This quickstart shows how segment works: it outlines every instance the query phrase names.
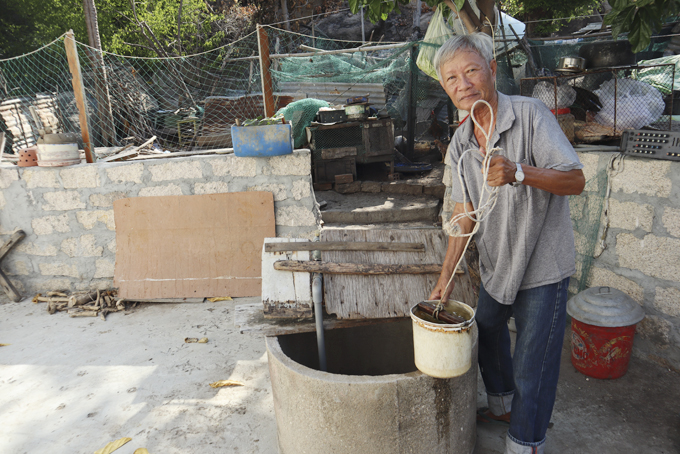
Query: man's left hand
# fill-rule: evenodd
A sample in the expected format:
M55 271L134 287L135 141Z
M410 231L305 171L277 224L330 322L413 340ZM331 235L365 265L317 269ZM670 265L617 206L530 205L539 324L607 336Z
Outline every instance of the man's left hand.
M516 164L505 157L506 156L498 155L491 158L487 180L488 184L493 187L501 186L515 182Z

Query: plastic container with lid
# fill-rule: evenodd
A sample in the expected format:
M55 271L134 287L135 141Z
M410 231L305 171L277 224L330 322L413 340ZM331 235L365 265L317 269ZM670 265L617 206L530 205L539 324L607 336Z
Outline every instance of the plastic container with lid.
M608 287L593 287L580 292L567 302L567 312L572 318L572 331L571 335L572 347L572 363L577 370L591 377L603 379L613 379L621 377L626 373L632 349L636 324L644 318L644 311L634 300L621 291Z

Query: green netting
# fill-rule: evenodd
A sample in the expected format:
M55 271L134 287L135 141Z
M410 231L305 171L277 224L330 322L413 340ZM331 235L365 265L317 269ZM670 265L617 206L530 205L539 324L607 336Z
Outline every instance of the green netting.
M589 285L588 280L600 238L601 219L603 214L603 208L607 185L607 168L598 171L586 184L585 191L579 196L570 196L570 209L575 238L576 250L576 262L577 272L571 279L570 288L576 289L575 293L585 290Z

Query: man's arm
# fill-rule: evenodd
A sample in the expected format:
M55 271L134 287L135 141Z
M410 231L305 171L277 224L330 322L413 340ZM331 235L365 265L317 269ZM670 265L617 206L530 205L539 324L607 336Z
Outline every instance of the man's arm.
M559 196L574 195L579 195L583 191L585 184L585 179L582 170L578 169L567 171L562 171L551 169L539 168L522 164L522 169L525 176L523 184L537 188ZM505 157L500 155L492 157L489 169L489 173L487 180L490 186L500 186L515 182L516 164Z
M447 301L454 287L453 281L447 290L446 287L454 271L454 268L464 251L468 237L449 237L448 246L440 277L435 287L431 293L429 299ZM457 222L461 229L462 233L468 233L472 232L474 225L473 221L466 217ZM453 212L452 217L464 212L464 205L461 203L456 203ZM468 212L475 210L470 201L465 204Z

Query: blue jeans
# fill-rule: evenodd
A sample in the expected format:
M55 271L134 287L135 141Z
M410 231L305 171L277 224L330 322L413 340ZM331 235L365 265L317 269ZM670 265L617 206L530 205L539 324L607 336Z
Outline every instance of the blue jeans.
M566 325L566 303L569 278L556 283L519 291L512 306L500 304L489 295L481 285L476 316L479 329L479 365L488 396L490 410L497 415L513 411L506 441L506 454L542 453L547 430L554 404L559 373L561 353ZM514 314L517 332L514 356L510 352L510 338L507 321Z

